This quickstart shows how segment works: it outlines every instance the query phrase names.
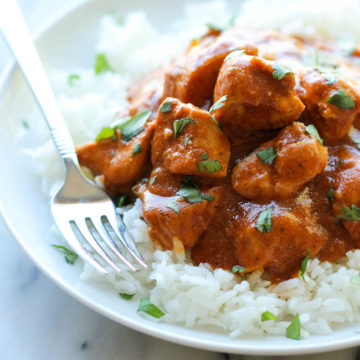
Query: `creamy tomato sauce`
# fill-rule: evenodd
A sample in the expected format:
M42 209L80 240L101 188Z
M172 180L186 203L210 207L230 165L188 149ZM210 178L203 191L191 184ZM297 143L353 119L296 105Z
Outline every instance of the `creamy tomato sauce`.
M98 136L97 141L77 148L80 164L87 167L102 180L106 189L115 197L134 190L143 201L143 215L149 226L149 234L155 245L180 252L190 248L194 263L208 263L214 268L232 269L237 265L245 274L263 268L273 283L296 276L304 259L309 256L334 262L351 249L360 247L360 74L358 50L346 54L332 42L321 39L304 39L286 36L273 31L254 31L235 28L222 32L212 30L202 38L193 41L186 53L178 57L168 69L161 69L143 79L129 91L129 111L118 115L119 123Z

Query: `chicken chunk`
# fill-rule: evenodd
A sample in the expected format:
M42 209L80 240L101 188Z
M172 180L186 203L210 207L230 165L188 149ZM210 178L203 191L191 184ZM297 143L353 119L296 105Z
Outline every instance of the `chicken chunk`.
M221 34L216 31L211 31L201 39L194 41L184 56L178 58L166 74L165 81L164 95L170 97L174 97L185 103L191 103L196 106L208 108L211 100L218 73L224 59L230 52L239 48L244 49L250 54L257 54L257 48L249 43L248 39L257 35L250 35L249 31L236 29L232 29Z
M349 82L337 77L315 70L309 70L301 76L300 86L297 91L301 99L306 106L305 117L308 121L315 124L323 138L329 141L335 141L346 136L360 112L360 97L358 92L354 86Z
M206 229L215 213L216 209L221 197L222 189L220 186L199 186L193 179L185 178L182 176L170 174L159 166L152 171L148 185L138 192L144 204L143 210L143 214L149 226L149 234L152 240L163 248L168 249L174 249L180 253L185 249L192 247ZM197 193L197 198L187 198L183 197L186 193L179 191L186 186L188 191Z
M310 181L325 168L327 162L328 154L327 148L320 144L319 140L314 136L309 134L306 130L304 124L296 122L284 129L273 139L263 144L258 148L249 156L239 162L232 171L232 183L234 190L244 197L252 200L275 199L282 199L287 198L300 189L305 184Z
M153 125L149 124L142 132L127 142L122 140L120 131L117 132L115 137L105 139L95 142L77 147L77 154L80 165L88 168L94 176L102 175L105 188L113 195L117 195L129 191L132 185L143 175L147 168L147 163L150 156L150 145L153 132Z
M294 90L295 84L295 75L289 72L280 79L274 77L275 63L255 56L249 56L242 53L237 56L229 57L222 65L216 84L214 95L214 102L227 95L227 100L223 107L219 108L215 113L216 120L221 123L234 124L246 130L267 130L280 128L293 122L299 118L305 107Z
M161 166L169 172L173 174L194 175L216 178L221 178L227 176L227 169L230 156L230 145L228 140L208 112L200 109L190 104L183 104L179 100L172 98L166 98L160 107L156 121L157 125L152 143L152 162L154 166Z
M240 265L245 268L247 272L265 269L269 271L271 281L276 282L292 277L298 273L300 269L300 264L309 252L311 256L315 256L319 251L326 240L326 232L317 224L315 215L311 210L311 200L305 201L303 193L301 201L295 204L291 210L275 205L257 206L246 209L244 214L238 222L235 228L234 235L234 250L238 265ZM270 227L265 231L260 231L259 219L263 211L269 211L271 207L271 212L269 217Z
M335 214L343 223L348 232L359 248L360 244L360 152L355 149L348 146L341 146L336 152L335 154L339 160L338 161L332 184L334 190L332 206Z

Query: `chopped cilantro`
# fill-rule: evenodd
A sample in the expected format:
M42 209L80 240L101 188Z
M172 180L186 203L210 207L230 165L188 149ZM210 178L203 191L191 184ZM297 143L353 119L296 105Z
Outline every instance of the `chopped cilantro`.
M256 155L263 163L272 164L277 154L273 147L268 147L270 148L266 148L257 152Z
M120 124L116 126L116 128L121 130L121 136L124 141L128 141L132 138L138 134L143 131L145 123L146 123L149 118L151 114L151 110L146 110L142 112L135 115L128 120L123 124Z
M74 86L80 79L80 75L78 74L69 74L67 79L70 86Z
M137 143L134 147L133 149L132 156L134 156L142 152L141 144L139 143Z
M131 300L134 296L135 294L119 293L119 295L122 299L127 300Z
M121 195L118 199L117 203L117 207L121 207L125 206L127 200L127 196L128 195L125 194Z
M308 261L310 257L310 251L309 251L306 256L302 261L300 267L301 273L300 271L300 276L301 276L303 280L305 280L304 276L306 269Z
M277 318L273 313L269 311L266 311L261 314L261 321L263 322L271 320L277 320Z
M316 127L312 124L307 126L306 125L305 129L307 133L313 136L318 140L321 145L323 145L323 140L320 136Z
M208 153L202 153L200 156L201 159L203 160L207 160L208 158Z
M283 79L285 75L295 73L290 68L284 65L276 64L274 64L273 67L273 78L279 80Z
M207 194L201 194L201 195L203 199L211 202L215 200L215 197L213 195Z
M164 103L163 103L160 109L161 112L163 113L167 113L171 111L172 103L173 102L169 101Z
M157 176L156 174L155 176L150 179L149 184L152 185L153 185L156 180Z
M232 272L233 274L238 273L240 274L241 273L247 270L243 267L239 265L235 265L234 267L233 265Z
M350 221L360 221L360 207L358 207L353 204L352 203L351 207L346 206L341 209L342 214L337 216L340 218L343 219Z
M296 340L300 340L300 333L301 325L300 321L299 314L297 313L290 325L287 327L286 332L286 337L292 339Z
M177 120L173 122L174 138L177 138L188 124L191 123L197 124L195 123L197 122L187 117L179 120Z
M224 61L228 61L229 60L237 57L245 53L245 50L241 49L237 49L239 50L235 50L231 52L225 57Z
M327 102L343 109L347 109L354 108L355 104L353 100L347 93L340 89L339 89L330 96L326 101Z
M74 251L70 250L64 246L52 244L51 246L58 249L64 253L65 255L64 257L66 262L69 264L73 265L78 258L78 256Z
M327 196L329 200L333 200L334 196L334 188L329 188L327 195Z
M141 179L142 184L143 183L147 183L148 179L149 178L145 177Z
M113 128L105 127L107 128L103 128L96 138L95 141L97 142L101 140L107 139L112 137L115 136L115 129Z
M204 172L205 170L211 173L218 171L219 171L223 168L218 160L204 160L206 161L202 161L198 162L198 167L201 172Z
M94 65L95 73L98 74L99 74L103 72L112 71L112 70L109 65L106 57L105 54L101 53L99 54L97 54L95 61L95 67Z
M156 318L160 318L165 315L159 308L150 302L149 298L142 298L140 301L139 308L138 306L137 312L143 312L151 316Z
M175 201L170 203L166 206L169 208L173 210L173 212L174 210L176 214L179 214L180 212L178 205Z
M224 106L226 101L227 101L228 97L227 95L224 95L213 104L209 110L209 113L212 114L218 109Z
M271 232L272 230L272 212L273 208L272 206L267 209L262 211L261 212L257 220L256 225L256 229L261 232Z
M178 192L177 191L177 195L181 196L187 200L188 202L193 203L201 202L202 200L213 201L214 201L215 197L211 195L203 194L201 192L199 188L199 186L197 182L189 176L186 176Z
M27 131L29 128L29 124L26 120L22 120L22 125Z
M191 138L190 137L188 134L185 134L184 144L185 148L186 148Z

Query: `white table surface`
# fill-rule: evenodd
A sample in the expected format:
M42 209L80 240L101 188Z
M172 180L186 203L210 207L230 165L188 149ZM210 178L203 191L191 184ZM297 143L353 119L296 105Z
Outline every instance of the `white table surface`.
M213 360L229 359L234 360L248 360L275 359L279 357L269 358L222 354L198 350L169 343L130 330L98 314L79 303L61 290L37 270L16 242L0 217L0 360L144 360L176 360L180 359ZM76 0L21 0L19 1L31 30L35 33L40 30L44 22ZM325 354L288 357L282 359L347 360L360 359L357 355L357 348ZM0 73L2 72L10 56L0 37Z

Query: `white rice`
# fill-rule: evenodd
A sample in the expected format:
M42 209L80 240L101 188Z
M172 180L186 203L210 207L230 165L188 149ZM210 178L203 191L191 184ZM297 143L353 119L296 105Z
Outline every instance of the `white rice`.
M137 302L144 296L150 296L151 301L167 314L160 320L165 322L182 324L188 327L210 325L225 329L233 337L245 334L274 334L283 335L295 314L299 312L301 323L301 336L305 338L312 334L330 334L337 325L360 320L360 287L350 282L351 278L360 273L360 250L347 252L346 257L336 264L309 260L304 280L297 278L285 281L275 286L261 279L261 272L255 272L239 281L232 273L220 269L213 271L205 264L193 267L187 255L178 255L168 251L154 251L147 232L147 226L142 217L142 204L138 199L134 206L124 210L124 220L140 251L149 265L149 269L132 273L125 270L120 274L99 275L91 266L85 264L81 279L88 281L103 281L111 283L117 292L136 294L132 301ZM51 76L64 115L76 144L93 140L97 133L112 120L115 113L126 108L126 87L141 76L152 70L169 63L176 54L183 51L191 39L205 32L207 21L221 26L228 21L233 13L225 1L218 0L212 2L195 4L185 7L184 16L170 26L168 33L160 32L141 11L131 13L127 16L123 25L119 26L111 15L104 16L101 22L96 50L105 53L111 66L117 73L106 73L95 75L93 69L67 69L63 71L52 71ZM238 13L237 22L252 26L276 28L290 34L320 34L337 38L360 39L360 8L356 0L330 1L253 0L235 8ZM23 152L33 161L34 168L42 178L42 189L47 196L62 177L62 170L57 154L37 110L28 116L31 124L29 132L17 129L18 138L21 142L31 134L32 141L28 142ZM277 316L277 321L260 322L263 311L270 311ZM69 73L77 73L82 78L73 86L68 84L67 77Z

